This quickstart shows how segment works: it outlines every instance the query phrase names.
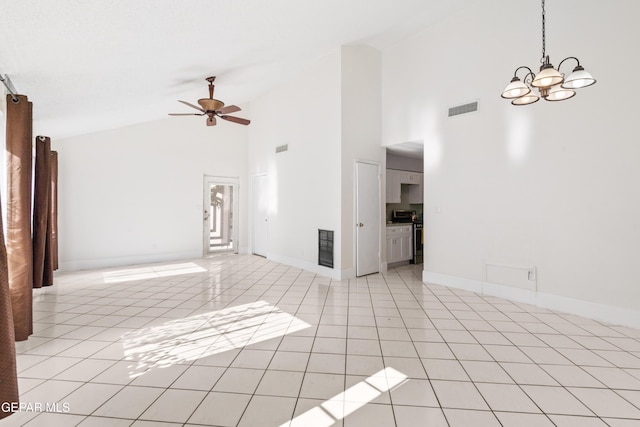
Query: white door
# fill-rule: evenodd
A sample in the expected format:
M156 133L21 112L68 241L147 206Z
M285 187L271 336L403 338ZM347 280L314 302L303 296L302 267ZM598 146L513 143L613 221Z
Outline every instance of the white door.
M266 257L267 253L268 219L268 209L269 201L268 194L268 179L267 175L255 175L253 181L253 247L252 251L254 254Z
M361 276L378 272L379 270L380 236L381 221L380 216L380 189L379 164L356 162L356 169L356 275Z
M237 242L238 205L238 178L233 178L205 176L204 180L203 205L203 220L204 224L203 229L204 254L222 251L229 251L238 252Z

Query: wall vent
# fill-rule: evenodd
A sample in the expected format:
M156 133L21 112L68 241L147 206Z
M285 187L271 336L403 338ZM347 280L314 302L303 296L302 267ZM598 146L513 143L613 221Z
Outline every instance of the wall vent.
M486 269L486 282L492 284L496 284L519 288L531 291L537 291L537 281L536 266L518 266L495 263L485 263Z
M319 237L318 265L333 268L334 254L333 247L334 249L334 231L324 230L318 229Z
M473 112L478 111L478 101L474 102L456 106L449 108L448 113L448 117L451 117L459 115Z
M285 145L277 146L275 150L277 154L278 153L283 152L288 150L288 144L283 144Z

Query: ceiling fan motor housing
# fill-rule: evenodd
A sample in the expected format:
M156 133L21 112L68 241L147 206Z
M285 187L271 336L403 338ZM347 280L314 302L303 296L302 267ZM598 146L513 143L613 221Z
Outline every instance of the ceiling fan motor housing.
M216 99L204 98L202 98L197 101L200 106L201 106L203 110L208 111L215 111L221 109L225 105L223 102Z

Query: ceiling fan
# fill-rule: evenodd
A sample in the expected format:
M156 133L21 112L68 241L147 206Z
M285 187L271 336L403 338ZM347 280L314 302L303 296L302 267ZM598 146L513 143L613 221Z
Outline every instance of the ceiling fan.
M197 101L200 107L185 101L178 101L201 112L199 113L168 113L172 116L190 116L192 115L201 116L207 115L206 126L216 126L216 117L219 117L224 120L244 125L250 124L250 120L228 115L228 114L240 111L241 109L234 105L225 106L225 104L221 101L213 98L215 76L206 78L209 83L209 98L202 98Z

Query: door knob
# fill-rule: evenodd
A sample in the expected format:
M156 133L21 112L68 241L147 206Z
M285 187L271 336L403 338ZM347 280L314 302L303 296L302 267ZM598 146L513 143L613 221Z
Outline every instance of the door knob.
M360 227L364 227L364 224L362 223L358 223L357 226Z
M209 216L209 214L207 210L204 211L204 216L203 220L206 220L204 221L208 220Z

